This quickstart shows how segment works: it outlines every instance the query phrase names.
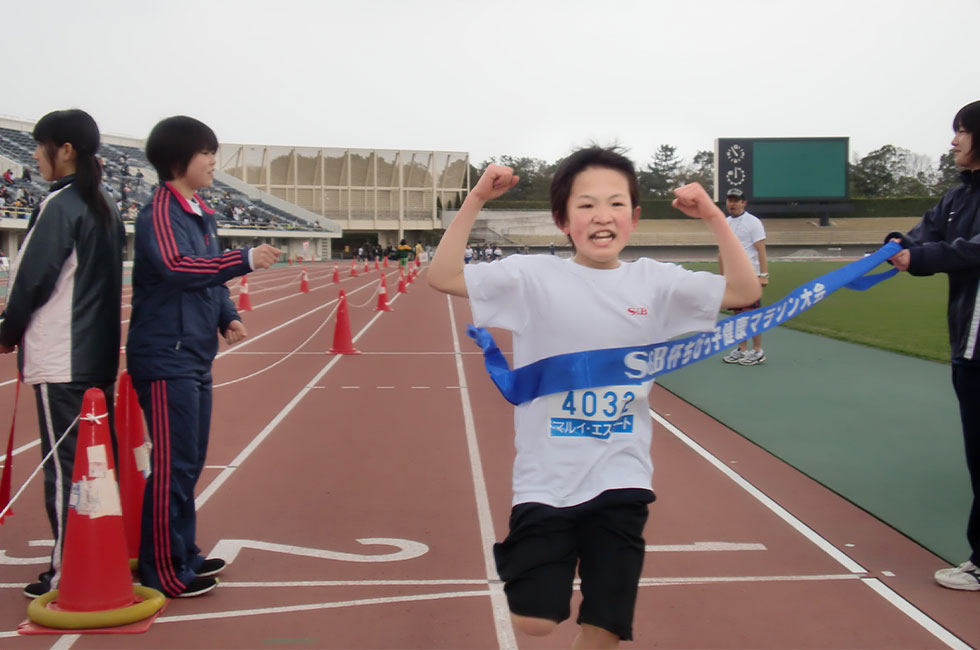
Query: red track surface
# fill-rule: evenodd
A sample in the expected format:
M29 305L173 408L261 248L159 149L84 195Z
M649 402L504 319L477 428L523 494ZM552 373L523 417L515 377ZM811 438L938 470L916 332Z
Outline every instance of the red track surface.
M27 609L21 589L44 566L49 532L42 510L41 480L33 480L0 531L0 648L269 648L415 648L570 647L577 627L569 621L544 640L514 635L491 561L490 544L506 533L513 454L512 410L489 383L476 348L461 334L470 316L467 302L440 295L418 281L396 295L397 273L387 275L394 313L375 313L378 272L353 278L343 266L341 287L349 293L351 326L360 355L330 356L337 286L331 282L332 265L310 266L311 293L299 294L299 269L290 266L249 276L253 311L242 314L251 338L221 354L215 364L215 406L208 466L199 484L199 545L231 560L218 589L201 598L174 600L145 635L19 636L15 632ZM658 496L645 534L650 547L637 608L634 647L689 648L961 648L980 645L976 594L948 591L932 583L931 574L943 561L662 389L655 388L651 405L664 421L654 432L655 486ZM14 358L0 357L0 428L6 431L14 398ZM32 389L21 387L17 447L37 440ZM41 458L36 444L15 455L14 490L23 483ZM277 362L264 373L223 386ZM497 333L505 351L509 338Z

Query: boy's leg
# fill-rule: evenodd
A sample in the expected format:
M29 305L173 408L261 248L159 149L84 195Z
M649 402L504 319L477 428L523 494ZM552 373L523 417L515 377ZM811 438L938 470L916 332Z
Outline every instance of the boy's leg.
M645 544L642 534L648 515L648 504L653 494L643 490L618 490L605 493L591 502L595 507L589 515L581 518L577 524L580 558L579 571L583 599L577 622L581 625L591 625L609 632L624 640L632 640L632 625L639 580L645 555ZM616 502L623 496L635 493L639 497L635 500Z
M570 615L570 602L577 558L572 521L564 513L570 509L560 509L537 503L525 503L514 507L510 519L510 532L504 541L493 546L498 572L505 584L504 588L515 627L524 633L537 636L546 635Z
M203 462L198 456L201 447L199 439L200 409L198 382L190 378L147 381L133 380L152 440L151 473L146 485L142 516L139 573L142 584L162 591L169 596L178 596L196 576L194 563L199 562L193 536L195 531L194 487Z

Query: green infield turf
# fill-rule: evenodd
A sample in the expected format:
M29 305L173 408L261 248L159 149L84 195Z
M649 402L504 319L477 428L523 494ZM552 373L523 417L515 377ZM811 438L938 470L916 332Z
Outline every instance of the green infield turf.
M783 325L790 328L940 362L949 362L948 334L946 324L947 276L943 274L929 277L915 277L901 273L866 291L839 290L820 303ZM846 264L834 261L769 261L770 281L764 292L763 305L775 302L796 287ZM717 263L683 263L687 269L717 271ZM890 270L890 265L882 265L872 272Z

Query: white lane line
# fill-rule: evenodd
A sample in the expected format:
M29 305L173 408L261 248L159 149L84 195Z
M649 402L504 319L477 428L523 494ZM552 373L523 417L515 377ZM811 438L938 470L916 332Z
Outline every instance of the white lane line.
M651 409L652 417L697 453L809 540L854 574L868 574L866 570L754 486L680 430ZM971 647L965 644L938 623L919 610L876 578L855 575L895 607L951 648L967 650Z
M758 543L711 542L695 542L691 544L657 545L647 545L645 549L648 552L717 552L740 551L764 551L768 549L764 544Z
M299 403L344 355L335 355L294 397L242 450L229 465L229 467L219 473L198 496L195 500L195 507L199 510L245 461ZM378 319L384 312L377 312L375 316L352 338L352 342L356 342Z
M12 455L16 456L23 452L28 450L40 444L40 439L36 438L31 442L23 445L13 450ZM6 459L6 454L2 454L0 457L0 462L5 461Z
M396 603L414 602L478 596L485 597L489 592L485 589L471 591L463 591L439 593L351 600L276 607L259 608L174 616L162 616L156 619L155 623L181 622L233 618L269 614L278 614L371 605L380 605Z
M649 409L652 417L680 440L697 453L772 512L849 571L856 574L868 574L867 570L814 531L776 502L742 477L726 464L721 461L653 410Z
M489 499L475 429L475 421L471 406L463 364L454 310L451 296L446 295L447 302L459 385L465 432L471 468L487 578L490 582L490 597L499 647L505 650L514 650L518 647L503 586L496 571L492 550L496 537L490 512Z
M951 633L947 629L925 614L876 578L865 578L861 581L868 586L911 619L949 647L958 650L971 650L970 646Z
M237 588L271 588L320 587L401 586L439 586L458 585L487 587L487 579L426 579L414 580L406 579L404 580L333 580L311 581L271 581L231 582L222 580L220 584L222 588L230 587ZM22 583L16 583L19 587L23 588Z
M700 577L669 577L641 578L639 586L677 586L734 583L790 582L832 581L861 580L861 576L849 573L845 574L786 575L776 576L722 576Z
M250 336L244 340L216 355L216 360L229 354L238 352L241 348L251 344L293 323L332 305L340 299L335 299L318 307L312 309L275 327L254 336ZM368 284L363 287L353 289L346 295L350 296L369 287Z

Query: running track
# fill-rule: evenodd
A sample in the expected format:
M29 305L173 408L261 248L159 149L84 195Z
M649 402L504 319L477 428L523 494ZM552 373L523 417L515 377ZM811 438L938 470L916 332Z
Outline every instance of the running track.
M528 648L569 647L577 627L569 621L544 640L514 634L492 563L491 543L505 534L510 501L512 410L487 380L477 348L461 334L471 315L466 301L437 294L420 280L396 295L397 277L389 268L387 283L394 313L375 312L378 271L352 278L344 265L341 286L349 296L351 328L361 355L330 356L338 288L331 280L332 265L309 266L311 293L300 294L297 267L282 267L248 276L254 311L242 313L251 337L221 354L214 365L215 407L208 466L199 485L199 545L231 561L217 590L201 598L172 601L147 633L137 637L97 635L18 636L15 627L25 618L27 601L20 591L44 565L49 533L43 513L40 479L33 480L0 530L0 648ZM947 591L931 582L932 571L946 565L930 553L657 386L651 399L657 425L653 447L657 495L646 533L649 546L636 615L634 648L966 648L980 645L980 628L975 624L978 594ZM39 461L32 390L21 387L13 485L15 492ZM14 358L0 357L0 429L6 433L14 400ZM497 337L506 352L510 339L499 331ZM122 318L129 319L128 294Z

